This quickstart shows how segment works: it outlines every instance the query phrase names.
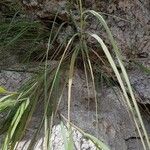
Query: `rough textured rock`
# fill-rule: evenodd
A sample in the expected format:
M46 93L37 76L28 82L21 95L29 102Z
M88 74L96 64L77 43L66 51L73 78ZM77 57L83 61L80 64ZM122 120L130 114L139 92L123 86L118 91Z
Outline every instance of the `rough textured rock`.
M104 86L97 92L98 102L98 129L96 129L95 98L94 100L94 91L90 87L90 92L88 96L84 74L78 70L75 74L75 79L73 83L72 92L71 115L71 119L73 123L88 132L104 140L104 142L110 146L112 150L143 150L138 134L134 131L136 130L130 118L122 98L120 91L117 87L109 88L111 87ZM118 44L127 60L133 60L141 63L145 66L149 67L150 61L149 57L150 49L149 50L150 44L150 4L149 0L142 1L138 0L120 0L122 1L115 0L111 1L101 0L85 0L84 7L94 9L98 11L101 11L109 26ZM68 21L66 9L67 4L65 0L62 1L58 0L56 1L52 0L48 1L44 0L22 0L23 4L34 19L40 18L43 22L48 23L54 19L56 13L58 12L59 22ZM133 67L128 71L132 84L136 91L137 96L142 99L138 99L139 104L149 106L150 102L150 79L149 75L146 75L141 71ZM0 74L0 85L5 86L8 90L13 91L20 87L21 83L22 84L30 74L21 73L13 71L2 71ZM91 142L83 138L81 134L75 131L74 138L77 148L86 150L95 148ZM63 150L63 142L60 133L60 126L56 125L53 129L53 150ZM38 124L41 113L37 112L39 116L34 116L31 124L27 131L27 135L20 145L21 148L24 143L29 142L34 130L37 126L34 124ZM104 38L106 43L110 45L106 34L102 29L97 26L97 20L90 18L93 24L89 23L88 25L88 29L99 34ZM66 116L67 114L67 89L65 89L63 99L59 111ZM150 113L146 114L142 112L146 127L149 134L150 134ZM66 33L72 33L72 26L69 24L60 35L59 40L60 42ZM12 57L12 60L5 60L4 56L0 55L0 65L4 66L6 61L9 65L17 59ZM42 134L38 140L38 144L36 149L41 149L42 139Z
M71 121L86 132L97 136L101 139L107 144L111 147L111 150L133 150L137 149L141 146L140 150L142 150L142 147L139 141L139 137L137 133L134 125L132 121L129 116L127 109L124 102L123 103L122 95L120 91L117 87L109 88L111 87L104 86L99 90L97 94L98 102L98 130L96 127L96 119L95 106L94 93L91 87L90 92L88 97L86 83L84 79L82 72L77 70L75 74L72 90L71 114ZM10 90L14 91L26 79L27 75L25 74L7 71L3 71L0 75L0 84L6 86ZM26 132L27 133L23 141L18 145L18 150L25 144L27 147L33 134L35 129L36 129L39 122L39 118L41 117L41 113L39 111L33 118L31 123L29 127ZM81 134L75 130L73 134L77 149L86 150L91 149L95 150L95 146L89 141L83 138ZM63 143L62 136L60 132L60 125L55 125L53 128L53 134L52 138L53 144L53 150L63 150ZM67 90L66 88L59 110L59 112L67 116ZM36 149L41 149L41 145L43 139L41 134L38 140ZM150 133L149 122L146 122L148 128ZM24 150L26 149L24 145Z
M72 108L71 106L72 114L72 121L87 132L97 136L98 135L100 139L102 138L111 148L113 150L124 150L128 149L132 150L132 148L128 148L131 146L130 139L130 137L133 143L132 143L138 150L138 144L136 145L137 141L135 140L138 139L138 134L134 131L136 130L132 121L129 115L121 94L120 90L116 87L111 88L103 86L101 90L100 88L97 94L98 102L98 131L96 128L95 104L94 96L93 92L88 96L85 82L80 74L80 73L77 72L72 90ZM149 120L145 120L146 122L148 131L150 131L149 124ZM67 113L67 109L65 112L64 108L59 110L63 112L63 113ZM68 105L67 104L67 103L63 105L64 106ZM92 91L92 89L89 90Z
M126 53L133 53L131 52L139 53L144 52L148 53L149 49L150 31L149 33L150 25L150 4L149 0L142 1L138 0L125 0L117 1L119 0L111 1L107 1L101 0L103 1L96 1L96 9L101 12L108 13L108 16L106 14L106 19L112 32L118 43L121 49L122 50ZM113 15L115 16L113 18L112 14ZM111 16L109 16L110 13Z
M36 18L37 17L41 19L45 19L46 22L46 19L48 23L49 20L53 20L54 16L55 18L56 13L58 13L58 17L62 19L60 20L66 21L67 18L66 7L67 2L65 0L59 1L52 0L48 1L32 0L23 0L22 2L24 6L25 6L28 11L32 13L33 16L34 14Z
M9 52L6 52L5 50L5 52L0 49L0 69L8 66L12 66L11 65L16 63L16 57L17 56L13 55L10 56Z
M123 0L119 1L117 0L109 1L101 0L103 1L95 0L86 0L83 2L85 9L93 9L97 11L100 11L106 20L114 36L117 41L119 46L124 53L129 56L134 55L134 56L140 54L144 52L147 53L147 58L150 51L149 49L150 33L150 4L149 0L142 1L138 0ZM59 17L62 21L66 21L68 20L67 15L67 0L59 1L60 0L56 1L50 0L51 1L29 0L23 0L23 4L27 7L27 12L29 12L35 16L49 20L53 19L57 11ZM100 32L102 37L106 39L107 39L107 36L100 26L100 28L99 28L96 20L91 20L92 24L90 23L88 30L90 29L97 32L98 33ZM76 12L75 11L74 15L79 13ZM108 40L105 41L109 44ZM103 32L100 31L102 30Z
M129 74L131 81L132 84L135 89L140 96L142 100L140 102L144 104L150 104L150 92L149 94L150 88L150 77L147 73L147 76L146 73L144 73L138 69L135 69L131 71L130 70Z
M10 91L15 91L31 76L27 73L21 73L13 71L1 71L0 74L0 85L2 85L7 89Z
M89 149L92 150L96 150L96 148L94 144L89 140L85 139L81 133L74 129L72 129L73 140L75 141L75 150L81 150L81 149L85 150ZM52 134L52 139L51 137L52 144L52 148L50 149L55 150L65 150L63 138L62 133L61 125L57 125L53 127ZM23 150L27 150L26 149L30 141L28 138L28 142L26 139L24 140L23 141L19 143L17 150L21 150L21 149L24 144ZM40 137L37 142L37 145L35 147L36 150L41 150L42 148L43 139L44 138ZM68 137L67 133L67 129L66 132L66 137ZM30 132L32 132L31 130Z

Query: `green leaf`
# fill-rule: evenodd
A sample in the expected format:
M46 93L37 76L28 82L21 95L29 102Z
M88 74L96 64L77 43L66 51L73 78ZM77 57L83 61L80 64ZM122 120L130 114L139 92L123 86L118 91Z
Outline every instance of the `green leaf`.
M13 138L15 134L17 127L18 126L21 119L24 113L28 107L29 103L30 103L30 99L28 97L25 102L24 100L22 103L21 103L14 116L9 127L7 134L4 141L2 150L6 150L9 149L9 145L11 148L14 148L14 145L12 144Z
M0 86L0 94L10 94L14 95L18 93L17 92L13 92L7 91L4 87Z
M70 127L69 129L65 128L65 126L61 120L61 131L63 139L64 145L65 150L73 150L74 144L73 139L72 130Z
M6 90L5 90L1 85L0 88L0 94L4 94L9 92Z
M61 122L61 131L63 139L64 145L65 150L67 150L68 146L67 141L66 130L64 126L63 122Z
M8 99L8 100L0 102L0 112L4 110L9 107L13 106L15 103L16 102L12 99Z
M109 146L108 146L100 139L98 139L92 135L84 132L84 131L72 123L70 121L70 125L77 130L86 138L92 141L97 148L101 150L110 150ZM68 118L67 120L62 114L61 117L67 122L68 122ZM63 131L62 133L64 134ZM68 150L70 150L69 148Z
M86 133L84 133L84 137L85 137L91 140L97 147L98 148L104 150L110 150L110 148L104 143L102 141L91 135Z
M115 73L120 85L125 97L125 99L131 112L133 116L134 121L137 128L139 134L141 138L141 141L145 150L146 150L146 144L145 142L147 142L147 145L150 150L150 143L147 131L146 130L141 116L137 102L134 95L133 90L130 83L128 75L124 66L120 52L116 43L106 22L101 15L93 10L88 10L84 12L83 11L83 15L85 13L90 13L94 15L101 23L105 29L107 34L108 34L108 38L109 38L112 45L117 59L120 67L122 71L123 77L124 81L125 79L125 84L119 74L117 69L109 52L107 49L106 45L104 45L103 41L97 35L91 34L101 45ZM128 96L129 93L135 109L136 114L138 117L138 122L134 112L134 110L131 104L130 99ZM140 125L146 140L144 141L141 130L140 129ZM127 95L127 92L125 86L126 84L129 91Z

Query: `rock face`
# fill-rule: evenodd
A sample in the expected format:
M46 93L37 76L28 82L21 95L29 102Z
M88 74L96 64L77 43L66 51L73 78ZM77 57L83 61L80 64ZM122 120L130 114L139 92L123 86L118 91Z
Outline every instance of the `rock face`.
M128 49L132 49L130 50L142 53L140 52L147 52L148 54L149 47L148 49L149 41L148 43L150 36L149 38L150 20L150 7L149 2L150 1L146 0L142 2L139 0L132 0L134 1L127 0L117 1L119 0L115 0L112 2L108 2L102 1L97 4L96 5L97 9L102 12L108 13L109 14L114 15L123 19L125 20L122 20L118 18L114 18L111 16L107 17L109 18L107 19L110 26L111 30L119 43L122 50L128 51Z
M30 75L27 73L21 73L14 71L1 71L0 74L0 85L3 85L6 89L10 89L9 90L14 92L15 91L19 88L20 88L20 87L23 83L27 81L28 78L29 80Z
M150 48L149 50L150 30L150 4L149 0L142 1L138 0L122 0L120 1L116 0L110 1L100 0L102 1L96 0L84 0L83 5L84 9L93 9L97 11L102 13L102 14L105 18L115 38L121 49L125 54L128 58L137 55L137 57L144 53L146 54L145 57L149 57ZM67 0L52 0L48 1L44 0L23 0L23 3L26 8L27 12L41 19L47 20L53 20L54 17L57 12L59 17L61 21L68 21L67 10L68 7ZM97 33L101 33L100 35L105 38L107 39L107 34L106 36L105 32L101 32L101 28L100 26L100 30L97 25L97 21L95 19L91 21L90 22L88 30L91 29ZM78 14L78 12L74 10L73 11L73 15ZM105 41L109 44L107 40Z
M73 83L72 91L71 114L71 121L86 132L94 135L101 139L110 146L111 150L143 150L143 148L133 123L129 115L121 93L118 87L109 87L104 84L100 90L99 88L97 93L98 107L98 129L97 126L94 92L92 88L90 88L90 93L88 93L84 74L78 70L75 73L75 77ZM142 1L138 0L115 0L111 1L101 0L85 0L83 4L84 8L93 9L101 12L107 21L110 28L124 56L129 60L133 60L143 64L145 66L149 67L150 63L149 61L150 43L150 7L149 0ZM66 11L67 4L67 0L22 0L22 3L26 9L28 14L35 19L39 19L46 23L46 24L53 20L57 12L58 14L58 23L61 22L68 21L67 10ZM150 110L150 77L143 72L134 67L128 71L133 86L135 89L135 93L142 99L138 99L139 105L146 105ZM21 73L13 71L0 71L0 85L4 86L11 91L15 91L31 75L29 74ZM75 143L76 149L80 150L95 150L95 147L91 141L86 140L80 133L75 130L73 135ZM53 145L53 150L63 150L63 141L60 132L60 124L53 126L53 133L52 137ZM41 114L39 111L33 118L30 126L27 131L27 134L23 141L18 145L18 150L23 146L25 142L29 142L36 126L31 124L38 124ZM109 43L106 33L97 26L97 20L90 18L92 23L88 24L88 29L101 35L105 40L108 45ZM59 111L67 117L67 89L66 87L60 106ZM142 113L148 133L150 134L150 116ZM43 137L41 134L37 142L38 144L37 150L41 148ZM68 33L68 27L71 32L72 25L68 25L64 34ZM5 62L0 61L1 67ZM60 42L64 35L62 32L62 37L60 37ZM74 11L75 15L78 12ZM1 59L4 59L3 55Z
M127 149L126 140L127 139L131 136L135 137L138 135L135 133L135 129L132 125L132 121L129 118L129 116L126 108L123 103L123 100L119 93L120 93L118 88L114 87L114 89L106 87L99 89L98 97L98 128L97 130L96 123L95 101L95 99L93 94L92 92L88 98L87 93L87 89L85 85L85 81L81 79L79 74L76 74L76 76L74 86L72 90L72 108L71 106L72 114L72 121L85 131L99 137L99 138L104 140L106 144L110 146L112 150L119 150L121 146L121 150L125 150ZM60 109L61 112L67 113L67 109L66 111ZM114 91L116 91L116 95L115 93Z
M142 73L140 70L135 69L135 70L130 71L129 75L130 75L131 82L133 86L140 96L142 100L140 102L144 104L150 104L150 95L149 93L150 89L150 85L149 87L150 83L150 76Z
M134 124L130 118L125 104L120 91L118 87L108 87L104 84L101 89L99 89L97 94L98 108L98 129L97 127L95 107L95 103L94 92L92 88L90 88L90 92L88 95L87 90L86 82L84 79L84 74L80 71L76 69L72 90L71 113L71 121L86 132L96 136L101 139L110 146L111 150L136 150L138 149L143 150L142 146L140 142L139 137L136 131ZM2 71L0 74L0 85L4 85L9 90L13 91L20 86L22 82L26 80L29 75L25 74L7 71ZM26 146L24 146L24 150L25 150L30 141L34 131L36 129L42 114L39 112L33 116L31 123L26 131L27 133L25 137L22 142L18 146L18 150L26 143ZM85 139L78 131L74 130L73 134L73 138L75 142L75 147L79 150L87 150L89 149L94 150L96 149L94 145L91 141ZM61 133L61 126L58 124L53 127L52 141L53 145L53 150L63 150L64 145ZM67 116L67 88L66 88L60 105L59 112L66 116ZM41 147L43 138L42 133L38 138L36 150L37 149L41 150ZM150 122L145 118L145 123L149 133L150 133ZM90 84L89 87L93 87ZM139 84L136 82L137 86Z
M42 0L24 0L22 1L23 5L27 8L26 9L36 16L41 19L45 19L46 22L46 19L48 23L48 20L52 20L56 14L56 13L60 14L58 15L64 22L67 18L66 7L67 2L64 0L58 1L52 0L48 1Z

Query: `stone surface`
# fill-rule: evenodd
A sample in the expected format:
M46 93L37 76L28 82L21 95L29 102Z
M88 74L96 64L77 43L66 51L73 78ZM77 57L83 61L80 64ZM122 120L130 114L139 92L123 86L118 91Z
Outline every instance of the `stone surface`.
M96 0L84 0L83 5L84 9L93 9L101 13L106 20L119 46L119 47L125 55L128 58L132 56L133 53L134 57L136 55L143 52L149 53L150 51L149 47L150 35L150 7L149 0L142 1L138 0L120 0L122 1L115 0L111 1L101 0L102 1ZM57 1L52 0L48 1L40 0L23 0L24 7L25 5L28 13L33 14L33 15L45 20L53 20L56 13L57 12L58 12L58 16L62 23L64 21L69 21L69 19L67 15L67 0L59 1L61 0L55 0ZM107 36L105 32L102 28L102 26L99 26L97 20L93 18L95 17L90 18L87 30L93 32L95 32L105 39L105 42L109 45L111 44L110 43ZM80 18L76 19L76 15L79 15L77 11L73 10L72 12L78 24L79 23L79 19ZM36 2L36 6L35 8L35 4Z
M90 92L88 93L84 74L78 70L75 73L72 90L71 113L71 121L86 132L94 135L101 139L112 148L110 150L143 150L138 134L134 131L136 130L130 117L120 91L117 87L108 87L104 84L100 90L99 88L97 93L98 107L98 127L97 129L94 92L92 88L92 83L90 83ZM120 0L122 1L115 0L111 1L101 0L85 0L84 7L100 11L106 20L124 56L127 61L132 60L142 63L144 66L149 67L150 61L149 57L150 49L149 50L150 44L150 7L149 0L142 1L140 0ZM32 18L41 20L47 24L54 19L56 13L58 12L58 18L57 22L61 23L68 20L66 9L67 4L65 0L62 1L58 0L57 1L51 0L47 1L43 0L23 0L22 2L28 13ZM138 98L139 105L143 107L143 104L149 107L150 101L150 78L148 73L147 75L138 68L132 67L128 72L132 84L135 90L135 93ZM20 87L30 75L28 73L12 71L6 71L2 70L0 73L0 84L10 91L14 91ZM24 139L19 143L18 150L22 147L26 150L26 147L30 141L36 127L42 114L39 111L32 119L31 123L26 131L27 133ZM82 137L82 135L75 130L73 135L75 143L76 149L87 150L95 150L95 146L89 141ZM63 150L64 148L60 126L56 124L53 128L53 133L52 137L53 145L53 150ZM96 19L90 17L87 29L100 35L108 45L111 48L108 38L101 26L99 27ZM16 56L10 56L10 54L5 55L0 50L0 67L10 66L15 63L17 63ZM66 87L59 110L63 114L67 117L67 89ZM65 26L58 39L59 44L67 33L70 35L74 32L72 25ZM150 135L150 113L142 112L147 131ZM41 146L43 139L43 134L39 135L36 149L42 150ZM73 13L78 15L77 11L73 11ZM77 22L79 22L79 17L76 17ZM91 43L95 44L92 40Z
M7 90L12 91L12 92L15 91L20 87L21 87L22 84L25 83L30 76L28 73L24 73L23 71L23 73L12 71L1 71L0 74L0 86L4 86Z
M129 74L131 81L132 84L136 91L140 96L141 97L141 101L140 102L144 104L150 104L150 75L145 73L144 73L138 69L135 69L131 71L130 70Z
M84 79L84 75L81 71L77 70L75 73L72 90L71 113L71 121L86 132L96 136L101 139L107 144L111 147L111 150L134 150L139 148L139 150L143 150L141 144L137 141L139 141L139 136L135 131L135 127L132 121L129 116L125 103L123 101L122 95L120 91L117 87L108 87L104 85L101 90L100 88L97 93L98 107L98 128L96 128L96 118L95 105L94 92L92 88L91 84L89 84L90 90L89 96L88 97L86 82ZM28 75L26 74L19 73L7 71L0 72L0 85L4 85L8 90L14 91L27 79ZM26 132L27 132L25 137L18 146L18 150L23 146L25 150L30 141L35 129L36 129L39 122L39 118L41 117L41 113L39 111L32 119L32 121ZM76 149L80 150L89 150L87 149L95 150L95 147L91 141L85 139L80 133L75 130L73 135L75 143ZM60 130L60 125L58 124L53 127L52 141L53 145L52 144L53 150L63 150L64 148L62 137ZM59 112L67 116L67 89L65 89L61 104L59 110ZM41 150L41 147L43 138L42 133L38 138L36 150ZM149 122L147 122L147 126L150 133L149 126Z
M92 150L96 150L96 148L94 144L89 140L85 139L81 133L74 129L72 129L72 137L75 142L74 144L75 146L75 150L88 150L88 149ZM51 140L52 144L51 150L65 150L64 139L62 134L62 130L61 125L56 125L55 127L54 125L52 132L52 136ZM23 147L23 150L26 150L28 145L29 145L30 141L31 140L26 141L28 140L24 140L20 142L17 148L17 150L21 150L22 148ZM41 150L42 149L43 139L42 137L37 140L37 144L34 148L37 150ZM64 131L66 131L65 135L66 133L66 138L68 137L67 132L67 130ZM24 145L24 148L23 146Z
M58 1L52 0L48 1L32 0L23 0L22 2L23 4L26 8L28 12L32 13L32 15L35 15L41 19L45 19L45 21L48 20L46 21L51 20L53 20L56 14L57 13L58 13L58 17L62 19L64 21L68 20L67 19L66 7L67 3L65 0Z

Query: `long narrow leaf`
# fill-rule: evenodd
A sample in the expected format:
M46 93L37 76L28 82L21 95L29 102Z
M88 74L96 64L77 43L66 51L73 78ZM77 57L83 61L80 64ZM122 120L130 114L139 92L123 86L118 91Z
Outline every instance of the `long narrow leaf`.
M103 41L98 35L94 34L88 34L90 35L97 40L100 44L110 64L114 71L114 72L116 75L118 81L124 94L126 101L133 116L133 118L136 124L137 129L141 138L141 140L143 144L144 149L146 150L146 145L145 145L143 137L138 125L135 114L134 113L133 108L129 99L125 86L121 77L118 70L112 57L106 46Z
M129 78L127 74L126 70L123 64L121 55L118 48L116 43L106 22L100 14L92 10L88 10L88 11L83 12L83 14L88 12L89 13L93 14L102 24L106 31L108 35L108 39L109 38L112 45L117 58L121 69L123 74L123 76L127 85L129 92L130 96L131 94L132 101L134 105L135 109L136 112L143 131L144 135L145 136L148 147L150 150L150 141L142 119L139 109L137 102L133 93L133 90L130 83ZM140 136L142 141L143 145L145 148L146 150L146 147L144 143L144 140L142 136ZM141 134L139 128L140 127L137 127L139 134Z

